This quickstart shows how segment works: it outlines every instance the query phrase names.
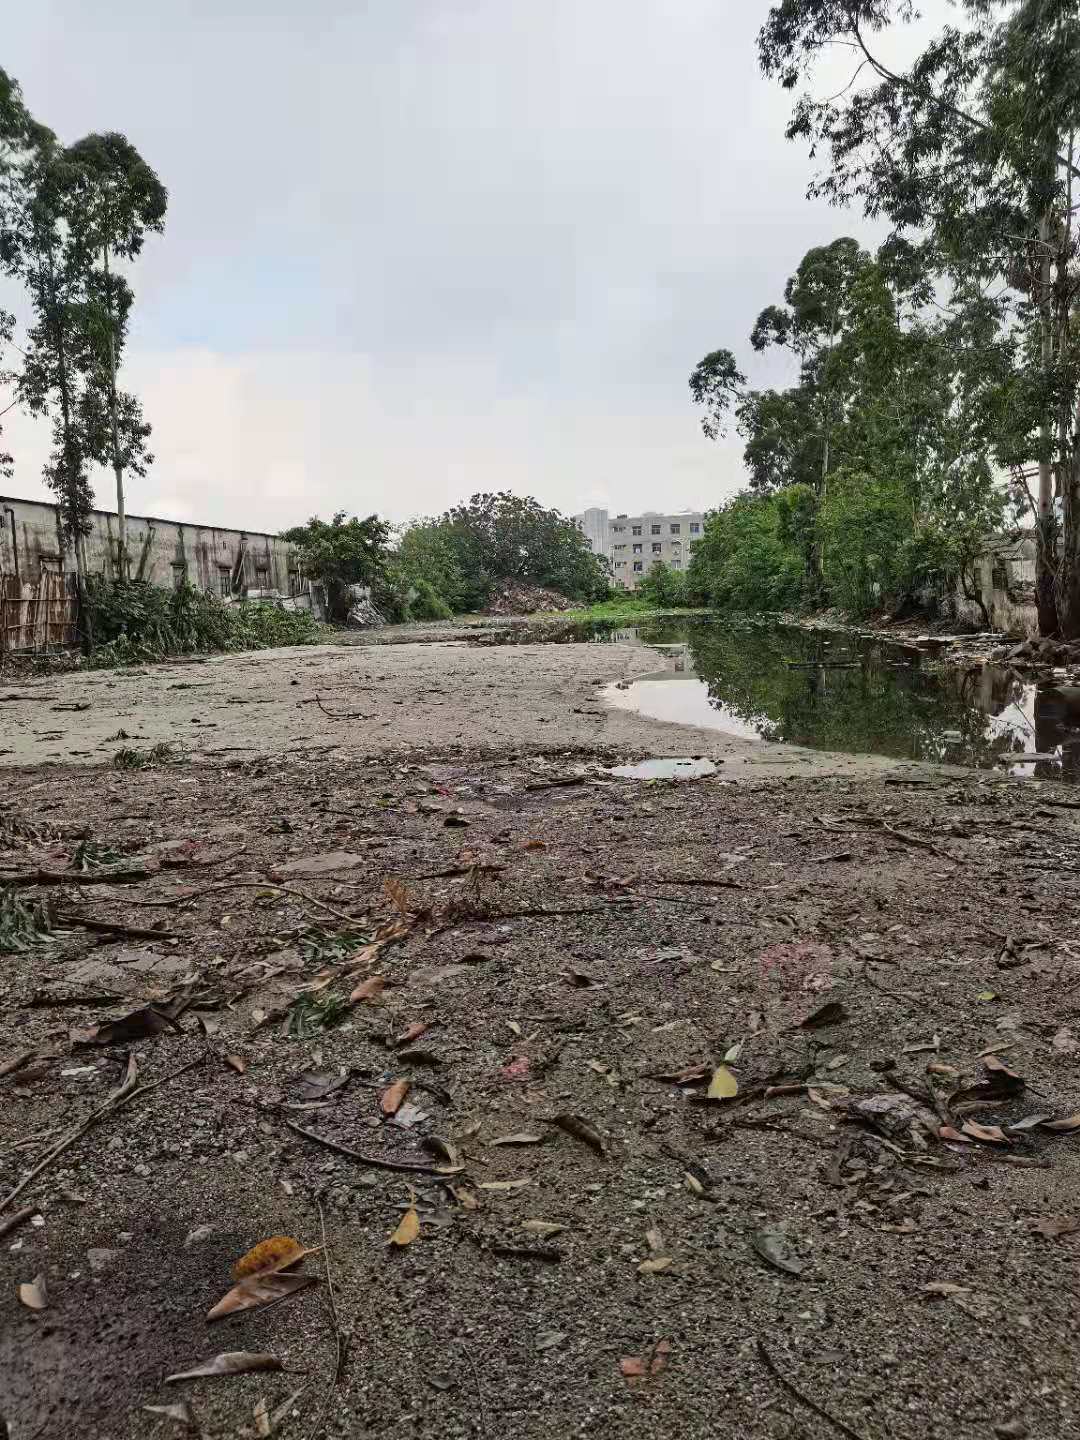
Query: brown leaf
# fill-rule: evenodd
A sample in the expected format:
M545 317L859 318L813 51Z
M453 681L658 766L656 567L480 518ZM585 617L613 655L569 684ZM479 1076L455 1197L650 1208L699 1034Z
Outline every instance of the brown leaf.
M692 1085L711 1078L713 1068L707 1062L689 1066L678 1072L657 1073L648 1077L661 1082L682 1085Z
M430 1150L445 1162L450 1173L463 1169L460 1153L455 1145L450 1141L435 1134L422 1137L422 1143Z
M543 1136L527 1132L516 1132L488 1141L489 1146L507 1146L532 1145L541 1143Z
M848 1017L848 1013L842 1002L833 1000L825 1003L814 1010L797 1022L797 1028L815 1028L831 1025L845 1021Z
M300 1274L269 1272L247 1277L231 1289L209 1312L207 1319L211 1321L282 1299L304 1288L312 1282L314 1277Z
M1009 1093L1014 1093L1024 1088L1026 1083L1023 1077L1011 1069L997 1055L989 1055L984 1057L983 1063L993 1082L997 1083L1003 1090Z
M931 1282L921 1287L922 1293L935 1296L947 1297L966 1294L970 1293L970 1288L949 1282Z
M48 1303L48 1298L46 1282L43 1274L39 1274L31 1282L20 1284L18 1293L21 1303L31 1309L38 1311L44 1310Z
M652 1274L661 1273L671 1267L673 1259L666 1257L655 1257L644 1260L637 1267L638 1274Z
M573 1113L561 1113L552 1117L552 1123L568 1134L580 1140L602 1155L606 1154L604 1141L598 1130L585 1118Z
M168 1031L177 1031L181 1027L153 1006L145 1006L123 1017L84 1029L74 1028L69 1032L72 1043L77 1046L123 1044L128 1043Z
M389 1244L398 1247L404 1247L412 1243L420 1235L420 1227L419 1218L415 1207L410 1207L388 1240Z
M985 1126L966 1120L961 1127L962 1133L985 1143L1008 1145L1012 1143L1001 1127L994 1125Z
M168 1405L144 1405L142 1408L144 1412L151 1413L183 1425L190 1429L194 1430L197 1425L196 1418L190 1406L185 1402Z
M546 848L546 843L538 839L524 839L520 844L520 849L527 851L538 851Z
M259 1242L235 1263L232 1271L234 1279L241 1280L252 1276L276 1272L293 1266L308 1255L315 1253L321 1247L305 1247L291 1237L278 1235Z
M623 1377L628 1380L643 1379L646 1373L645 1360L643 1356L631 1356L620 1359L620 1371Z
M940 1139L951 1142L969 1144L973 1143L972 1139L968 1136L957 1131L953 1126L941 1125L937 1132Z
M1049 1216L1027 1220L1027 1227L1031 1232L1039 1234L1050 1239L1054 1239L1080 1231L1080 1218L1069 1216Z
M349 998L352 1004L370 1001L376 1003L385 986L385 977L381 975L372 975L362 982L354 989Z
M806 1263L795 1252L788 1237L782 1230L775 1228L766 1228L751 1234L751 1243L756 1252L769 1264L784 1273L798 1277L806 1269Z
M672 1348L670 1342L661 1339L654 1348L649 1368L650 1376L660 1375L666 1368L669 1356Z
M410 1081L402 1079L395 1082L382 1092L380 1099L380 1108L385 1115L392 1116L396 1114L405 1100L410 1088Z
M395 1040L395 1045L400 1046L410 1044L427 1032L430 1027L429 1022L415 1022L406 1028Z
M523 1081L530 1079L531 1062L527 1056L518 1056L501 1069L501 1078L510 1081Z
M273 1355L250 1352L223 1352L203 1364L184 1372L180 1372L166 1377L165 1383L170 1384L189 1379L240 1374L252 1371L280 1371L283 1367L281 1361Z
M542 1238L550 1238L564 1231L567 1227L563 1224L555 1222L549 1222L538 1219L529 1219L521 1223L521 1229Z
M1041 1128L1053 1133L1068 1134L1080 1131L1080 1113L1076 1113L1070 1117L1044 1122Z
M399 877L391 877L384 878L383 887L384 892L402 917L409 917L411 901L407 886Z
M225 1054L224 1059L226 1064L239 1075L245 1074L248 1064L247 1060L240 1056L235 1054Z

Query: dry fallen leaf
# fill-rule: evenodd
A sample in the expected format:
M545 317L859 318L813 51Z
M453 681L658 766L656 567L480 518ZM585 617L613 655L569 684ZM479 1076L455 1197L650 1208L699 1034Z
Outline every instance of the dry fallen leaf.
M226 1054L224 1057L225 1063L238 1074L243 1075L246 1071L248 1063L243 1057L235 1054Z
M751 1237L751 1242L756 1252L773 1267L785 1273L796 1277L801 1275L805 1268L805 1262L799 1258L793 1249L789 1239L783 1231L775 1228L767 1228L756 1232Z
M176 1031L180 1028L176 1022L152 1006L145 1006L121 1018L92 1026L86 1029L72 1028L69 1033L73 1046L124 1044L169 1031Z
M414 1206L409 1208L388 1240L388 1244L398 1247L404 1247L412 1243L420 1235L420 1224L418 1215Z
M528 1219L522 1223L521 1229L529 1233L545 1238L549 1238L563 1232L567 1227L563 1224L555 1222L549 1222L538 1219Z
M407 917L410 912L410 897L406 884L400 878L391 876L384 879L383 890L402 917Z
M620 1373L628 1380L644 1378L646 1372L644 1357L640 1356L623 1357L620 1361Z
M526 1178L509 1181L481 1182L478 1188L491 1192L508 1192L527 1187L531 1184L531 1180Z
M394 1043L398 1046L410 1044L426 1033L430 1027L430 1022L415 1022L407 1027L396 1039Z
M207 1319L211 1321L282 1299L304 1288L313 1282L314 1277L302 1274L269 1272L247 1277L227 1292L208 1314Z
M1012 1143L1001 1127L994 1125L982 1125L966 1120L961 1127L962 1133L985 1143L1008 1145Z
M517 1132L496 1138L488 1142L489 1146L530 1145L541 1143L543 1136L528 1132Z
M308 1255L316 1252L319 1247L305 1247L290 1236L277 1235L260 1242L250 1250L235 1263L232 1271L234 1278L238 1281L252 1276L279 1271L294 1265Z
M946 1297L970 1293L970 1288L949 1282L931 1282L921 1287L921 1292L929 1295Z
M1068 1134L1080 1131L1080 1112L1069 1117L1044 1122L1041 1128L1053 1133Z
M670 1268L673 1263L672 1257L654 1257L644 1260L637 1267L638 1274L655 1274L660 1273Z
M193 1430L197 1428L196 1418L190 1406L185 1401L170 1405L144 1405L142 1408L144 1412L155 1414Z
M738 1093L738 1083L736 1078L726 1065L720 1065L714 1071L707 1090L707 1098L714 1100L725 1100L735 1097Z
M601 1155L605 1155L605 1146L603 1138L597 1129L583 1117L572 1113L561 1113L552 1117L552 1123L565 1132L587 1144Z
M256 1434L261 1440L265 1440L272 1435L272 1429L267 1401L263 1396L256 1404L253 1411L253 1416Z
M1047 1238L1054 1239L1080 1231L1080 1218L1069 1216L1049 1216L1027 1220L1027 1227L1031 1232L1039 1234Z
M840 1023L848 1018L848 1014L844 1005L838 1001L827 1001L797 1022L798 1028L816 1028Z
M47 1288L44 1274L39 1274L31 1282L20 1284L18 1293L21 1303L31 1309L38 1311L44 1310L48 1304Z
M224 1352L201 1365L166 1377L165 1383L169 1384L190 1379L240 1374L255 1371L280 1371L283 1367L281 1361L273 1355L251 1352Z
M377 1002L385 986L385 977L381 975L373 975L361 982L352 992L350 996L350 1003Z
M505 1022L507 1026L512 1032L516 1036L520 1038L522 1035L522 1029L519 1023L515 1021L508 1021Z
M410 1087L410 1081L402 1079L395 1082L382 1092L380 1099L380 1108L385 1115L393 1116L399 1111L408 1094Z

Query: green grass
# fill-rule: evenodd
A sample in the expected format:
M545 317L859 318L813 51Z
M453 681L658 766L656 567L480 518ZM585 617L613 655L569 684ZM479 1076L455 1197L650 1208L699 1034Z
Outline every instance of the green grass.
M531 619L558 619L576 622L634 622L649 618L667 615L698 615L711 613L708 609L691 607L659 607L643 599L629 598L603 601L584 608L563 612L540 612Z

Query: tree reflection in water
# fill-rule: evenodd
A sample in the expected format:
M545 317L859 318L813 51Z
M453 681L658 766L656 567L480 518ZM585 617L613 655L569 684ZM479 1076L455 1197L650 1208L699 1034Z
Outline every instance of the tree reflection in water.
M994 668L926 670L912 652L886 642L757 623L667 621L640 628L640 642L667 650L670 667L645 685L666 681L662 716L673 719L683 693L688 722L701 724L703 684L718 727L755 733L768 740L813 748L991 768L1004 766L1015 773L1080 781L1080 688L1038 689L1009 672ZM622 702L635 706L633 685ZM1054 759L1022 761L1036 752Z

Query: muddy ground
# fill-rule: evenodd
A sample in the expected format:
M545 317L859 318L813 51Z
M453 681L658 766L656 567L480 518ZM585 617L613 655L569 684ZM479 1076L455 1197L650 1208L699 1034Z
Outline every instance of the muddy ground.
M184 1421L143 1407L185 1405L203 1437L630 1436L914 1440L1075 1434L1080 1387L1077 1364L1080 1135L1008 1125L1080 1112L1080 808L1068 789L790 753L607 712L591 684L633 677L657 658L619 645L496 650L402 646L380 653L300 651L10 686L58 697L0 704L9 762L0 819L0 865L24 906L0 917L5 983L1 1043L0 1200L108 1100L135 1062L137 1092L110 1110L0 1210L0 1221L37 1206L0 1240L0 1414L11 1437L179 1437ZM264 1307L208 1323L239 1256L271 1235L318 1247L309 1287ZM643 753L713 754L718 776L646 785L606 774L607 763ZM284 1371L163 1383L227 1350L273 1354ZM148 1003L175 1021L143 1039L93 1030ZM150 769L114 769L113 752L183 735L184 745ZM420 1233L401 1247L390 1236L413 1208ZM89 699L88 712L47 709Z

